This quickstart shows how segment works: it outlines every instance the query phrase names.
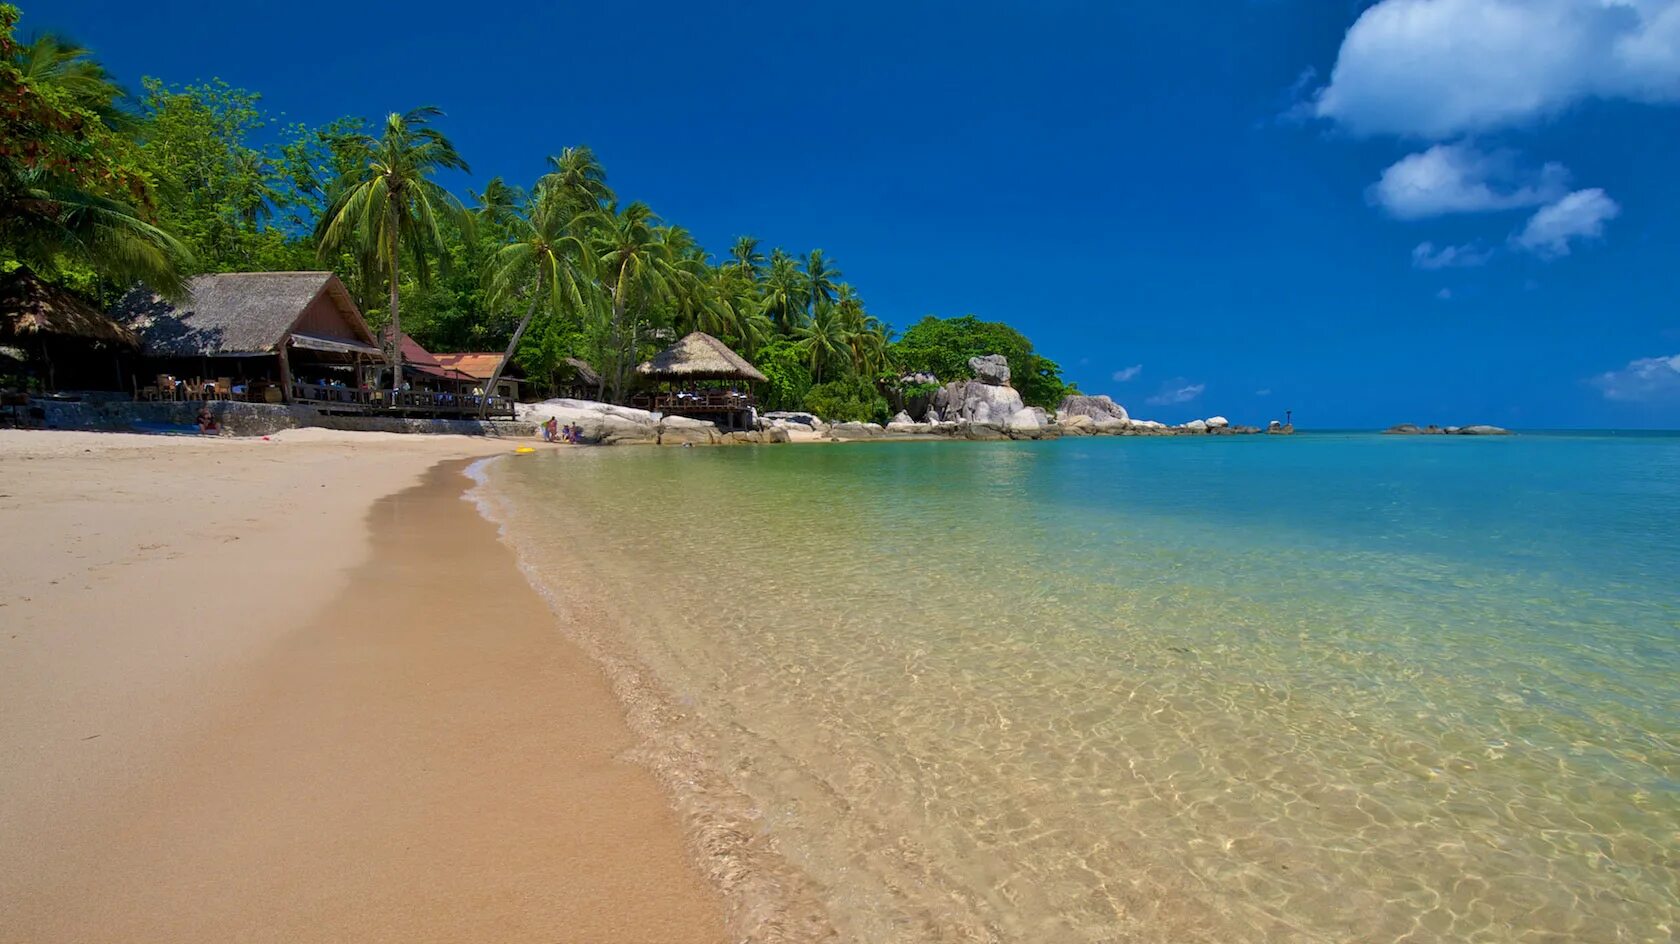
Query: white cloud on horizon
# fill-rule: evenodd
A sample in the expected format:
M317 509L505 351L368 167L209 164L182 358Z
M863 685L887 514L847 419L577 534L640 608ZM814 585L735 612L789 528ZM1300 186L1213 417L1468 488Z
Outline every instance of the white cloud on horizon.
M1465 143L1436 145L1424 151L1405 156L1384 170L1379 180L1367 190L1367 200L1400 220L1413 220L1455 213L1487 212L1537 206L1556 200L1568 192L1569 172L1563 165L1551 161L1536 171L1520 169L1513 151L1486 152Z
M1452 291L1448 288L1441 288L1436 294L1436 299L1443 301L1449 301L1453 296Z
M1605 223L1620 215L1621 207L1600 188L1591 188L1573 192L1539 209L1528 221L1522 230L1512 237L1512 244L1549 260L1566 256L1571 252L1571 240L1597 240L1603 238Z
M1334 121L1357 134L1391 134L1441 140L1472 132L1512 126L1554 114L1589 97L1656 103L1680 102L1680 0L1382 0L1365 10L1344 36L1330 80L1310 103L1311 114Z
M1260 397L1267 397L1273 394L1271 388L1262 388L1255 391L1255 396Z
M1412 263L1415 268L1428 271L1450 268L1475 267L1484 265L1490 260L1494 252L1492 248L1485 248L1475 243L1456 246L1448 245L1437 248L1430 240L1417 245L1412 252Z
M1128 382L1135 378L1142 371L1142 365L1138 364L1116 371L1112 375L1112 379L1116 382Z
M1670 356L1635 359L1619 370L1609 371L1592 378L1591 383L1598 388L1607 400L1622 402L1647 402L1672 399L1680 400L1680 353Z
M1177 378L1163 385L1157 393L1147 398L1146 404L1158 406L1181 404L1190 402L1198 398L1205 390L1206 385L1202 383L1188 383L1182 378Z

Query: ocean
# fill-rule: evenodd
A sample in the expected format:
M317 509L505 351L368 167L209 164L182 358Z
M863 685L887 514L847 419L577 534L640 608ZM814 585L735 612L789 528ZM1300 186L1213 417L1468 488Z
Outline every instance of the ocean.
M691 449L580 449L490 462L478 496L557 613L557 624L604 661L648 746L640 755L675 792L712 873L764 939L864 942L1672 941L1680 924L1680 435L1538 434L1482 438L1303 433L1290 437L1087 438L1015 443L895 443Z

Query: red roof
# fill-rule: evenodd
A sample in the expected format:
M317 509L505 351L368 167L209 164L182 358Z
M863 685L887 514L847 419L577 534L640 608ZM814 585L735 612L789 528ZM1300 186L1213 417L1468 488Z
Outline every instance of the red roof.
M479 379L471 375L444 365L439 359L417 343L409 334L405 333L401 336L400 351L405 368L412 368L421 373L457 382L473 382ZM387 327L382 333L382 340L388 343L391 330Z

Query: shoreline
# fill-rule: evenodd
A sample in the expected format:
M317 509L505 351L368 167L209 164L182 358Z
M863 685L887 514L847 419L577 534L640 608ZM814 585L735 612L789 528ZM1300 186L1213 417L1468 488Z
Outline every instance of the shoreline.
M266 441L33 432L0 435L0 521L30 539L7 548L0 691L0 898L9 903L0 941L389 940L724 940L723 903L694 868L669 797L648 769L624 757L637 746L600 666L555 632L548 608L527 584L494 527L466 500L465 462L512 451L508 441L307 432Z

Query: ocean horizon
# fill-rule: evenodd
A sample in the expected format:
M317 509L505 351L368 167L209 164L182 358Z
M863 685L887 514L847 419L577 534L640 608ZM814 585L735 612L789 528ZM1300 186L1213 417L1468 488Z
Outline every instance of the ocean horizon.
M1501 437L1425 437L1305 430L1293 437L1071 439L1020 443L881 443L772 449L593 450L498 460L482 470L481 501L559 616L606 665L648 745L643 758L674 789L690 823L741 843L701 842L709 875L790 940L834 930L845 941L1034 941L1661 940L1680 924L1680 654L1680 433L1556 431Z

